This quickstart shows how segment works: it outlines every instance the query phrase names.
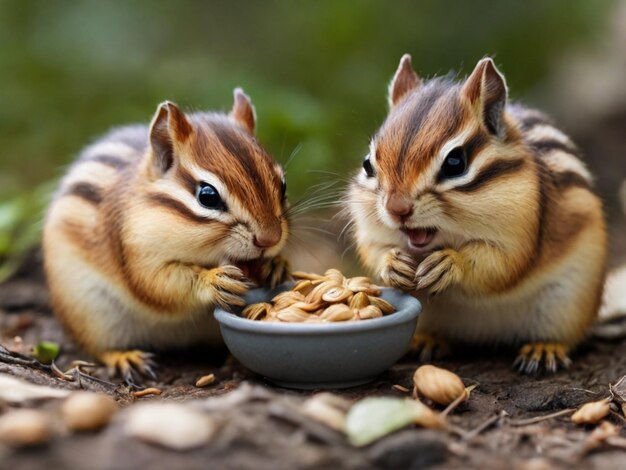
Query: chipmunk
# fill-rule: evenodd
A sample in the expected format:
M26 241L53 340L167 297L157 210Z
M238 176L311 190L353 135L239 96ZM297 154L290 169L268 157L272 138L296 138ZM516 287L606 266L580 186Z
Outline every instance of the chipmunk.
M135 125L116 129L86 148L64 177L47 213L43 236L44 263L54 311L77 342L111 369L121 372L127 383L133 385L137 373L154 378L152 354L144 351L187 346L196 343L215 343L219 341L219 329L211 314L214 306L243 305L241 297L251 285L247 277L254 278L261 284L273 287L289 277L289 264L280 254L288 234L286 187L283 170L254 138L256 120L254 106L241 89L235 89L233 109L229 114L209 113L184 114L173 102L164 102L158 108L149 126Z
M508 104L506 81L489 57L479 61L470 76L460 84L446 77L423 81L412 68L410 55L404 55L389 87L389 115L371 142L362 170L353 178L345 197L360 259L388 285L416 294L424 304L413 345L423 360L446 350L449 342L484 343L521 347L514 363L522 372L553 371L570 363L568 354L583 338L596 317L605 276L607 241L602 204L592 189L592 178L572 141L543 114L516 104Z

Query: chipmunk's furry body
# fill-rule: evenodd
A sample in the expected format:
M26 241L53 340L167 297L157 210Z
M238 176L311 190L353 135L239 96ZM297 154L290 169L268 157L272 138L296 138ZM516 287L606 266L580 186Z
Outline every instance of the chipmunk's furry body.
M371 151L348 191L348 209L355 227L354 232L360 259L389 285L416 292L425 304L419 320L415 344L425 358L446 340L522 346L518 360L521 369L532 373L542 365L551 370L568 363L567 352L582 340L596 316L605 275L606 239L602 205L592 189L592 179L572 142L541 113L508 103L505 82L489 58L482 60L464 84L440 78L423 83L411 68L409 55L403 58L389 89L390 114L371 143Z
M215 305L239 304L248 284L241 270L233 265L259 258L261 283L276 284L286 277L286 264L279 255L287 237L286 205L282 170L254 139L254 111L248 97L236 89L234 106L230 115L203 113L185 115L172 102L160 105L150 127L141 125L125 127L113 131L86 149L64 177L47 215L43 242L45 266L55 312L79 343L110 366L120 367L129 380L131 367L151 373L145 355L133 348L153 350L187 346L194 343L215 343L220 336L211 312Z

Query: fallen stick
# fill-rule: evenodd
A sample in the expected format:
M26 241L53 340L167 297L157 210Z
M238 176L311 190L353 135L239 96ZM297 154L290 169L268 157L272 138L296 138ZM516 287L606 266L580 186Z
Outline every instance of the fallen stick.
M557 412L550 414L538 417L528 419L520 420L513 420L509 421L509 424L516 427L530 425L538 423L544 421L573 413L576 409L571 408L569 409L561 410Z

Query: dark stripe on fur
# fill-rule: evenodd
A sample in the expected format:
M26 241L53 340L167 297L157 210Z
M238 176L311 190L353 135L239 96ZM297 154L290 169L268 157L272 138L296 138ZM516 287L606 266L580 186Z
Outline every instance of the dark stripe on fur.
M165 207L180 216L194 223L206 223L211 220L197 215L189 210L183 203L164 194L152 194L148 196L148 200L158 205Z
M428 83L427 88L422 91L418 101L409 118L402 140L396 167L398 172L401 173L406 158L414 138L419 132L423 124L433 107L446 91L448 91L450 86L448 82L444 80L434 80ZM450 114L450 120L460 120L459 113ZM450 126L452 129L458 127L458 123Z
M63 195L71 196L75 196L94 204L99 204L102 200L102 196L99 188L89 183L83 182L79 182L73 184L65 191Z
M482 130L477 130L466 142L464 146L468 160L468 164L470 164L475 156L488 144L489 138Z
M183 185L190 193L195 194L196 188L199 182L196 181L193 175L183 168L179 167L177 171L178 180L179 179Z
M544 161L536 156L534 158L536 165L539 187L539 194L538 207L539 205L536 245L534 256L535 261L539 259L542 253L545 235L548 204L548 179L550 176L550 172Z
M121 158L110 155L96 155L86 159L86 161L92 161L97 162L116 169L120 169L128 166L129 162Z
M479 190L487 184L503 175L518 172L524 165L524 159L506 160L502 160L497 160L486 167L480 170L473 180L463 185L454 188L454 190L468 193Z
M535 127L539 125L552 125L550 120L546 116L534 114L524 117L519 121L519 126L522 131L528 131Z
M559 150L573 155L578 157L578 152L576 148L572 145L557 140L551 139L531 142L530 143L531 148L540 155L544 155L552 151Z
M572 187L578 187L587 189L591 191L592 189L592 185L585 177L578 173L573 171L566 171L564 172L553 173L553 179L555 184L558 189L564 189Z
M212 128L224 148L240 162L243 168L249 176L250 181L255 185L257 194L264 194L265 190L263 186L263 180L254 161L251 149L243 143L241 137L237 135L234 130L225 126L218 124L213 124Z

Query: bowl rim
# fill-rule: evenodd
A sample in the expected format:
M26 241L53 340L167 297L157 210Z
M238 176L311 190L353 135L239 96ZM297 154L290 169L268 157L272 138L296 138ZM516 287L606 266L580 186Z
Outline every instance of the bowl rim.
M235 313L216 307L214 311L214 317L219 323L239 331L275 335L339 335L349 333L383 329L412 321L421 313L422 305L420 301L411 295L393 288L384 288L383 291L398 293L403 298L403 302L408 303L403 309L383 317L354 322L343 322L319 324L315 323L304 324L300 323L270 323L252 320L241 317Z

